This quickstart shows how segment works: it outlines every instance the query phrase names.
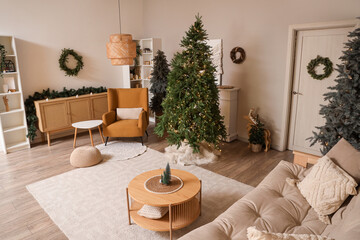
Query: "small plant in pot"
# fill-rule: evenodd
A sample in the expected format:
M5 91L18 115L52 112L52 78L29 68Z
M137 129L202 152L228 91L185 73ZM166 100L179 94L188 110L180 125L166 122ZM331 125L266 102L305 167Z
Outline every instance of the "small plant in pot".
M265 144L264 131L264 124L259 120L259 116L257 114L254 124L251 125L251 128L249 132L249 138L248 140L251 145L251 150L254 152L259 152L261 151L264 144Z

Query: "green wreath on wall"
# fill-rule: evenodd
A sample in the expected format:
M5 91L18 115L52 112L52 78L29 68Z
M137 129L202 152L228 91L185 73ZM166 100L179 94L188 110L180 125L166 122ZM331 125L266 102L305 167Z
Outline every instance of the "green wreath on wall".
M83 68L84 65L82 61L82 56L78 55L73 49L68 49L64 48L63 50L62 48L62 53L59 59L59 65L60 69L66 72L65 76L77 76L79 71ZM74 68L70 68L67 66L68 58L69 55L71 55L74 57L77 62L76 67Z
M321 80L326 78L330 76L333 71L333 64L329 58L327 57L324 58L318 55L315 59L313 59L308 63L307 68L308 72L312 78L316 79L317 80ZM315 70L318 65L324 65L324 69L323 67L324 73L322 74L317 74Z

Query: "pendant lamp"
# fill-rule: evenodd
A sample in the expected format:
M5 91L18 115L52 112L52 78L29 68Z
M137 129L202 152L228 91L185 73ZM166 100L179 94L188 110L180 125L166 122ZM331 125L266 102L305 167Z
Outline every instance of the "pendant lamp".
M136 56L136 44L133 40L132 42L132 38L131 34L121 34L121 17L120 4L120 0L118 0L119 18L119 20L120 34L114 34L110 35L110 40L111 41L106 44L107 52L107 57L112 60L111 61L111 65L133 65L133 60Z

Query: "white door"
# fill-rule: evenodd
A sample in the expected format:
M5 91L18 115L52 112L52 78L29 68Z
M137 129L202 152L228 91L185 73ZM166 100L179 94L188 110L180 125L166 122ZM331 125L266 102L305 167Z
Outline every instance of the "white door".
M295 56L292 94L291 113L289 133L288 148L292 150L296 150L308 153L320 155L320 144L316 144L310 148L310 140L305 140L313 135L312 131L319 131L314 127L324 125L325 119L319 113L320 105L326 105L323 94L330 91L328 87L337 84L334 80L338 74L336 65L341 63L340 57L344 48L344 43L347 42L347 35L354 28L338 28L334 29L298 31L296 42L296 51ZM313 79L307 72L307 66L310 61L318 56L327 57L332 61L334 70L330 76L322 80ZM317 74L323 74L323 64L316 69Z

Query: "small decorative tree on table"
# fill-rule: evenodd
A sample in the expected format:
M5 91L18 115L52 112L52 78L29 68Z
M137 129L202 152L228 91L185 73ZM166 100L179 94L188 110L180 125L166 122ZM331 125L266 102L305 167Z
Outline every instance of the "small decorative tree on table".
M161 176L161 183L167 185L169 185L171 181L171 172L170 167L168 162L165 169L165 170Z
M336 80L337 84L334 86L327 88L333 91L324 94L325 100L329 100L329 104L321 107L320 114L323 115L326 121L324 126L318 127L317 126L318 132L313 132L314 136L309 138L312 141L311 146L318 142L322 145L321 153L325 154L343 137L357 149L360 150L360 126L359 122L360 114L360 49L360 28L357 28L348 35L349 41L345 44L346 50L342 52L345 54L340 58L343 64L337 65L337 70L339 74Z
M184 48L182 52L175 54L171 64L172 69L168 76L168 81L167 94L162 105L164 111L155 129L156 134L162 136L166 130L168 134L167 141L172 145L176 144L179 148L182 142L189 144L193 149L194 152L199 152L200 143L205 142L213 145L218 149L220 141L226 137L226 131L223 122L223 118L220 114L219 105L219 97L214 75L216 68L212 65L210 48L204 41L208 39L206 31L203 28L203 24L200 16L196 16L196 20L186 33L186 35L182 40L180 46Z

